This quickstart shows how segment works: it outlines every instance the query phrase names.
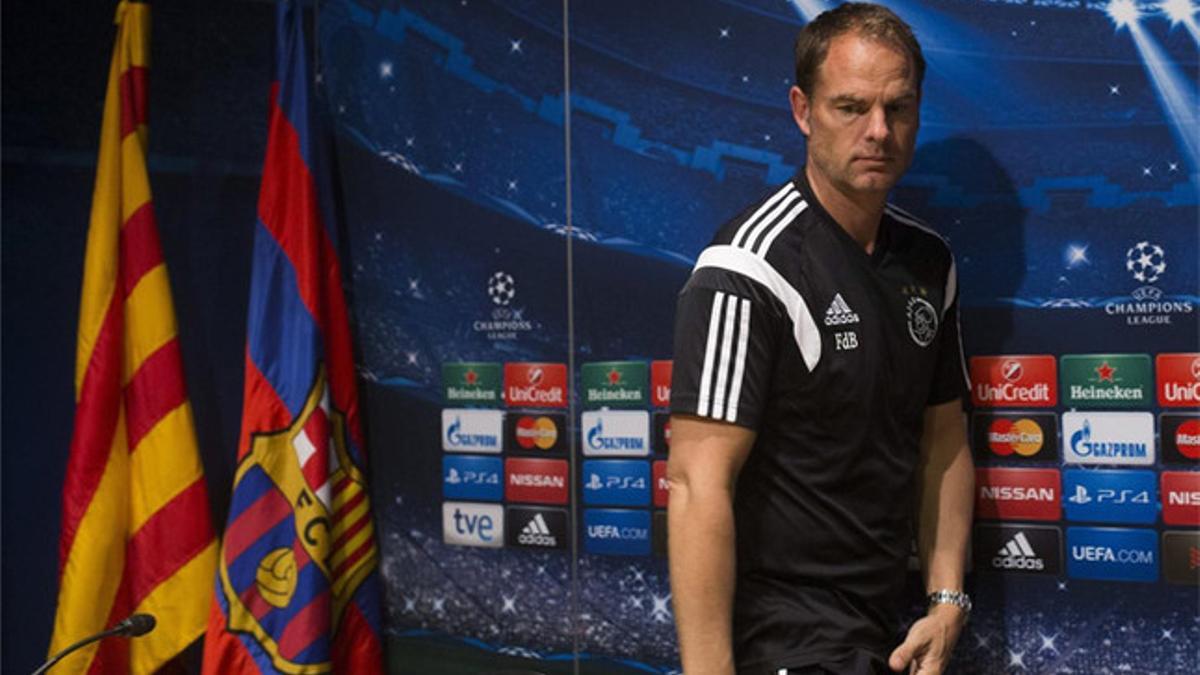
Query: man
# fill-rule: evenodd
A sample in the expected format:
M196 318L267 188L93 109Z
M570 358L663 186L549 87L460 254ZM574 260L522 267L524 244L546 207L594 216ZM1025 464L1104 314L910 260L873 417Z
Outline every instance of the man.
M688 675L715 673L873 673L907 669L923 675L943 672L971 605L962 588L973 495L973 472L960 400L966 386L957 323L957 289L952 257L944 241L912 217L885 203L887 194L911 163L918 125L924 60L909 27L885 7L851 2L823 14L805 27L796 44L796 85L789 91L793 117L807 140L807 163L795 178L721 228L680 295L676 323L669 517L670 570L683 667ZM914 518L929 608L900 641L898 620Z

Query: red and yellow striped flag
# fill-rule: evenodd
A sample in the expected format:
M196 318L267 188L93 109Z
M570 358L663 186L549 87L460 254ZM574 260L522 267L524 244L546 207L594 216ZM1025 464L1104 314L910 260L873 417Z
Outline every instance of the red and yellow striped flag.
M170 289L152 205L145 159L150 10L147 5L121 1L116 12L118 31L107 87L82 286L75 376L76 414L64 489L60 553L60 584L51 653L139 611L155 615L158 628L137 640L110 639L69 656L56 667L56 673L151 673L204 633L217 550L210 519L209 506L185 385Z

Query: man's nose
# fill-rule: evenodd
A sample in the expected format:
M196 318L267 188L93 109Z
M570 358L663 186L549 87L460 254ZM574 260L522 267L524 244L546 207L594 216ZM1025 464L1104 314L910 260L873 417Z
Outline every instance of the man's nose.
M880 143L886 140L890 135L890 121L883 105L873 107L868 113L867 122L867 138L872 141Z

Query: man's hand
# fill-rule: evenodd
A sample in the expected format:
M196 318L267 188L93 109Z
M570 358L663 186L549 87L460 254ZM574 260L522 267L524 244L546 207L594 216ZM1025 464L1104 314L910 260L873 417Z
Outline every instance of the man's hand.
M940 604L932 606L927 615L914 623L910 628L903 643L892 652L889 659L889 667L896 672L906 671L915 675L941 675L948 664L955 644L966 620L966 614L962 609L952 605Z

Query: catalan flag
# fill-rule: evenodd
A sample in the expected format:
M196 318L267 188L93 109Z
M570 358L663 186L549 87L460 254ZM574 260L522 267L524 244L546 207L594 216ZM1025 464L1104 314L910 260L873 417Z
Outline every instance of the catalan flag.
M150 9L144 4L120 2L115 16L118 30L107 87L82 286L75 375L76 412L63 495L58 604L50 652L109 627L135 611L154 614L158 625L153 632L136 640L113 639L87 647L61 661L54 672L150 673L203 634L209 585L216 566L217 547L210 521L209 504L186 391L169 283L158 236L145 161Z
M301 9L289 0L277 4L276 78L271 87L268 137L253 245L241 433L229 515L219 557L219 567L204 649L204 673L382 673L377 549L363 470L364 448L349 327L333 230L323 221L317 190L319 175L309 107L309 71Z

